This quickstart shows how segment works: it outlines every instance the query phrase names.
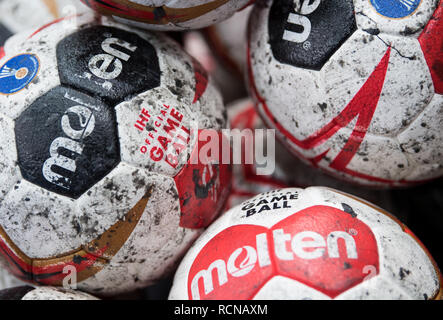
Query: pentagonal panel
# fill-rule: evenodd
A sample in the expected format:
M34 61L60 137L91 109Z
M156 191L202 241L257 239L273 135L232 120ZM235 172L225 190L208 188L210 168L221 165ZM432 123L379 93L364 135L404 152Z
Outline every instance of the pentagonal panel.
M62 40L57 47L57 56L60 78L62 83L90 93L95 96L99 96L115 104L122 101L127 97L159 86L161 77L157 53L151 44L133 33L111 27L95 26L77 32Z
M343 1L309 1L305 0L301 1L285 0L283 1L274 1L269 14L269 26L270 42L275 58L281 62L295 66L317 70L321 69L323 65L340 46L356 29L353 1L349 0Z
M18 164L25 179L46 189L75 199L100 180L120 162L116 121L112 110L101 102L74 90L61 87L57 87L38 99L17 119L15 129L18 154Z
M359 104L359 113L368 112L367 132L379 135L388 135L393 137L418 116L426 107L434 94L431 77L429 71L417 40L412 38L401 38L388 35L373 36L359 30L343 45L325 65L322 71L324 76L326 89L328 93L327 106L325 110L328 119L333 118L347 106Z

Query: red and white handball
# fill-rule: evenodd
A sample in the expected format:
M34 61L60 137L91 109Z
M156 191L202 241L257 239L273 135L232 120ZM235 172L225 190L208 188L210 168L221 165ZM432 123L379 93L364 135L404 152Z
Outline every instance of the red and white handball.
M0 179L0 261L19 279L42 285L60 286L65 278L75 271L79 289L104 295L128 291L148 285L171 271L193 241L219 214L227 196L231 175L230 166L216 163L189 162L200 150L193 122L199 130L209 129L219 131L228 125L221 97L201 66L165 35L138 31L115 23L108 18L87 13L74 18L55 22L35 32L30 36L5 43L5 57L0 59Z
M233 299L238 300L251 299L439 299L442 294L442 279L439 269L425 248L406 226L381 209L358 198L327 188L312 187L307 189L284 189L261 194L228 211L205 231L188 252L176 273L169 299Z
M188 0L184 1L168 0L82 0L83 3L102 14L114 17L117 21L134 26L153 30L174 31L203 28L226 19L242 8L253 2L250 0Z
M388 0L350 0L336 1L280 0L259 2L253 10L249 27L249 74L251 90L267 126L277 129L277 135L292 153L312 165L321 168L330 174L357 183L379 187L408 186L443 176L443 67L443 0L392 1Z

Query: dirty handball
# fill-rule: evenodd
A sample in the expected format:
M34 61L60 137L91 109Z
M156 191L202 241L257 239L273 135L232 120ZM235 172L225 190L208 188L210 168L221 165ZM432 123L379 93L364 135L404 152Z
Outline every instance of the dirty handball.
M200 65L182 51L178 45L164 35L133 30L89 13L50 24L34 32L31 36L15 38L5 44L4 57L0 59L0 182L0 259L5 267L21 280L46 285L59 286L70 272L75 272L79 289L104 295L128 291L148 285L168 273L193 240L218 214L227 196L231 174L230 167L213 160L205 162L191 162L203 146L197 143L201 132L207 129L219 131L226 126L226 116L220 95ZM69 19L75 19L75 24L63 24Z

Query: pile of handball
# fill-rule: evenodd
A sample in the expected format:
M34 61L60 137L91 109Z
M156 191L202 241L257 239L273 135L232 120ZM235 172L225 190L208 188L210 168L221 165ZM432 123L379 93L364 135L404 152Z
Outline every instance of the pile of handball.
M330 299L343 300L388 299L443 300L443 278L438 266L443 260L439 234L443 228L443 0L187 0L0 0L0 221L0 300L199 299L245 300L254 299L285 300ZM247 159L246 149L277 142L277 150L266 149L275 172L260 175L260 162L233 164L233 159ZM236 146L231 131L271 129L277 141L248 141Z

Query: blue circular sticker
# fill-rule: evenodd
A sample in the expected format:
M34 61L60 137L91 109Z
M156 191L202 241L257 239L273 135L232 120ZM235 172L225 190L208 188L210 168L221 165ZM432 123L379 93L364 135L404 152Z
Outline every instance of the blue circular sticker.
M35 55L31 54L22 54L12 58L5 63L0 69L0 93L8 95L16 93L25 88L36 76L38 72L39 68L39 60Z
M423 0L370 0L371 5L373 6L378 13L386 17L390 18L399 19L404 18L413 14Z

